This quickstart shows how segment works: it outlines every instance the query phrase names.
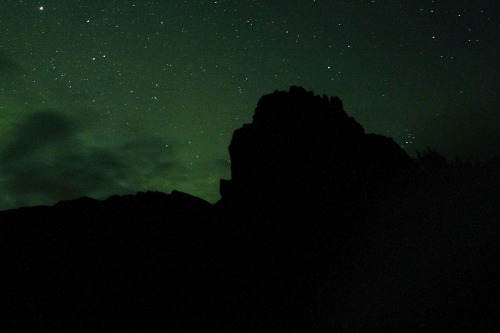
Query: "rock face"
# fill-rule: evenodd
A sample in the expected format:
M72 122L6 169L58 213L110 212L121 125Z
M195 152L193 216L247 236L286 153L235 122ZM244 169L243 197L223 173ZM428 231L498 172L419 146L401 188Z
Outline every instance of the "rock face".
M372 134L365 134L363 127L345 112L341 101L338 97L317 96L300 87L292 87L287 91L278 91L262 97L256 107L253 122L235 131L229 148L232 179L228 181L221 181L221 193L223 201L245 202L252 205L260 201L283 201L288 204L310 200L350 201L363 199L367 195L372 195L383 186L387 187L401 177L410 167L411 161L405 152L390 138Z

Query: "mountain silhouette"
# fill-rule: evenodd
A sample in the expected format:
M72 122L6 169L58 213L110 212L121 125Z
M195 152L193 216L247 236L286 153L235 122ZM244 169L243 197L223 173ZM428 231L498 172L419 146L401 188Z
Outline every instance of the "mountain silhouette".
M229 149L231 160L231 181L221 181L222 201L245 203L251 206L270 201L275 208L281 203L286 206L321 201L339 208L343 205L359 203L365 206L367 198L382 194L376 192L386 190L402 182L404 177L411 169L411 159L391 138L373 134L365 134L363 127L345 113L342 103L337 97L317 96L300 87L292 86L288 92L278 91L264 97L258 102L252 122L235 131Z
M86 331L265 332L399 331L497 331L500 327L500 287L499 162L498 158L481 165L448 161L431 148L412 159L390 138L365 132L362 126L346 113L338 97L317 96L300 87L291 87L289 91L278 91L262 97L257 105L252 122L235 131L229 149L231 161L231 180L220 180L221 200L214 205L185 193L174 191L170 194L148 192L125 196L113 196L103 201L86 198L60 202L53 206L23 208L0 212L0 273L2 297L0 304L0 331Z

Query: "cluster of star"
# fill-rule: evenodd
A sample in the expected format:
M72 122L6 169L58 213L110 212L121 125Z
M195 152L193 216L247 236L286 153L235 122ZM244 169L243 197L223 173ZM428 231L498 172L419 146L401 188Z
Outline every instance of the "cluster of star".
M367 132L382 133L393 138L411 154L439 139L450 153L463 153L451 145L458 140L442 139L441 135L456 135L455 127L443 123L455 117L467 119L477 103L486 111L498 104L496 71L498 67L497 6L487 1L454 3L433 1L415 3L374 1L265 1L253 0L231 1L170 1L26 0L5 2L0 13L0 68L5 75L0 87L3 133L23 122L24 116L47 110L68 118L77 130L74 135L83 155L91 151L120 152L115 166L135 163L115 187L124 190L155 189L167 192L175 188L215 201L218 197L218 179L231 177L227 148L234 130L251 121L255 106L260 97L277 89L286 90L292 85L301 86L318 94L337 95L342 99L347 113L361 123ZM122 147L141 147L131 163L127 163ZM104 188L98 188L93 196L112 194ZM59 148L65 149L69 142L60 142ZM45 165L56 157L46 156Z

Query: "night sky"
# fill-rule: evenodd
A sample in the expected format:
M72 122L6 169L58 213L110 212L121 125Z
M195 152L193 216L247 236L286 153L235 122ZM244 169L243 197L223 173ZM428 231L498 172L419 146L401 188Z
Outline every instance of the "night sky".
M318 94L336 95L342 99L346 112L363 125L366 131L392 136L411 155L430 146L450 158L484 159L500 153L500 112L497 80L499 76L499 6L496 0L393 1L389 0L311 1L254 1L48 0L1 0L0 12L0 209L39 204L52 204L60 200L87 196L103 199L111 195L153 190L168 192L178 189L214 202L218 200L219 178L230 178L230 164L227 150L233 131L251 120L256 103L262 95L299 85Z

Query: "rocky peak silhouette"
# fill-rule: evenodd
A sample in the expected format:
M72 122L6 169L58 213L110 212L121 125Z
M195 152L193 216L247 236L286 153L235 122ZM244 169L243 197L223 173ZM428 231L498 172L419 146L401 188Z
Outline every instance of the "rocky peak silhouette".
M401 182L401 177L411 166L411 159L392 139L379 135L365 133L363 127L344 111L342 103L338 97L317 96L301 87L292 86L288 91L278 91L262 97L258 103L251 124L246 124L234 132L229 148L232 180L221 180L221 191L222 201L245 203L252 206L259 202L290 203L327 200L338 204L363 200L368 196L379 194L380 190Z

